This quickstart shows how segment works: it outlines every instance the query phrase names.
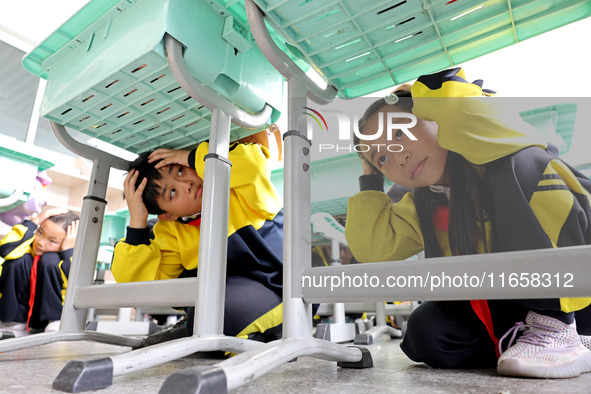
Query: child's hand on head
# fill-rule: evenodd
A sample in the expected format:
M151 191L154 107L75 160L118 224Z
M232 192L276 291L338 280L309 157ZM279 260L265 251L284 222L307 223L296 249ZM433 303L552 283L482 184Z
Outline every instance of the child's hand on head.
M158 149L151 153L148 159L149 163L152 163L156 161L162 160L154 166L157 170L158 169L167 165L176 164L182 165L188 167L190 167L188 160L190 152L191 151L185 150Z
M61 250L65 250L73 248L75 244L78 228L79 222L80 221L76 220L69 224L67 229L66 231L66 235L62 243L60 251Z
M363 165L362 175L378 175L383 176L383 174L379 172L376 171L374 167L369 164L366 160L362 159L362 167Z
M36 224L39 225L44 221L49 218L54 216L68 213L68 210L64 208L54 208L42 212L34 218L31 221Z
M124 192L125 198L130 214L130 220L129 227L134 228L146 228L149 214L147 209L142 199L142 195L147 183L147 178L144 178L136 189L136 183L139 172L133 168L128 174L124 182Z

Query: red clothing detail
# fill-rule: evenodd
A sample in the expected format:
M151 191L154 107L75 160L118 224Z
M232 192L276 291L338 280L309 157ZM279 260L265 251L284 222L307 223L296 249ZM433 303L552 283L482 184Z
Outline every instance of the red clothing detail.
M494 332L492 319L490 310L488 304L487 300L470 300L472 308L478 317L482 322L485 326L487 330L490 337L494 344L496 353L498 359L500 356L498 346L499 340L495 337Z
M485 326L490 337L494 344L497 357L500 357L498 346L499 340L495 337L490 309L486 300L470 300L471 307ZM441 230L447 232L449 228L449 208L445 205L436 205L431 211L432 220L434 225Z
M199 227L201 223L201 216L199 216L199 217L195 219L190 222L187 223L187 224Z
M448 206L442 204L434 207L431 211L431 215L433 223L436 227L443 231L447 232L449 228L449 210Z
M37 279L37 274L38 260L40 259L40 255L35 255L32 266L31 270L30 283L30 288L29 309L27 319L27 330L30 331L29 323L31 318L34 304L35 300L36 287Z

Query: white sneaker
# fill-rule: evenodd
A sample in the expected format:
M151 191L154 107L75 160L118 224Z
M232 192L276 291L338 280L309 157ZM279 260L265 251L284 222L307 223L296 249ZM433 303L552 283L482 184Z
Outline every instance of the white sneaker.
M508 349L502 354L498 361L497 372L502 375L542 378L564 378L573 377L591 371L591 351L584 346L576 330L576 323L566 324L556 319L530 311L526 318L526 324L518 323L503 336L499 343L499 348L502 342L508 335L512 334ZM511 346L518 331L525 330L521 337L517 339L515 345Z
M46 326L44 331L47 332L55 332L59 331L60 325L60 320L53 320L55 321L50 321L48 325Z
M591 350L591 336L583 335L579 335L581 342L587 349Z
M14 322L0 322L0 331L6 331L11 332L13 333L15 337L21 337L26 336L29 334L27 330L26 323Z

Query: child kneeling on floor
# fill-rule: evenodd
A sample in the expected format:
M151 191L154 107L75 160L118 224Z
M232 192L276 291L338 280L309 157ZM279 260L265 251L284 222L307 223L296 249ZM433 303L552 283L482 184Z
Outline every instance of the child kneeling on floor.
M15 225L12 229L0 242L0 256L5 260L0 266L0 331L10 331L16 336L22 336L32 333L46 331L57 331L59 325L78 225L79 216L65 209L55 208L43 212L31 220L26 220L21 224Z
M228 158L231 162L226 290L224 318L224 334L266 342L281 337L282 309L283 210L280 197L270 180L270 155L267 148L257 143L236 143L231 144ZM130 222L125 239L116 244L111 271L118 282L144 281L176 278L196 275L198 264L204 170L204 158L208 151L209 144L205 141L192 151L160 149L142 155L133 163L124 183L124 191L130 214ZM163 335L161 339L146 338L146 345L192 334L194 308L188 308L188 322L181 334ZM153 237L147 227L148 214L156 214L160 220L153 226Z
M457 68L420 77L410 90L397 93L371 104L359 122L358 131L371 137L380 127L381 114L394 113L400 117L411 112L418 119L411 129L393 130L392 135L403 149L391 150L378 149L386 143L386 133L374 140L369 151L361 153L365 174L360 178L361 192L349 199L346 232L347 241L356 259L362 262L402 260L424 250L426 257L432 257L538 249L591 244L591 181L559 158L556 149L531 132L513 109L506 113L495 110L498 98L487 97L492 93L481 88L482 81L468 84L461 69ZM433 301L422 303L410 316L401 348L412 360L438 368L479 368L496 366L499 374L543 378L565 378L591 371L591 298L554 298L548 299ZM383 176L396 183L413 189L394 204L383 191Z

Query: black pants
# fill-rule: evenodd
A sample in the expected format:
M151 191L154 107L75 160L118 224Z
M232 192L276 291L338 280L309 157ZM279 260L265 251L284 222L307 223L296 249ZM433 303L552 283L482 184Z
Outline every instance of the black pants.
M35 297L30 323L30 328L44 328L52 320L60 320L63 302L62 293L64 283L59 265L61 258L57 252L49 252L42 255L37 264L37 279ZM27 322L29 307L31 271L33 260L31 255L27 255L15 260L7 260L2 263L2 272L0 276L0 321L7 322Z
M434 368L487 368L496 366L497 360L494 344L485 327L472 309L469 301L432 301L421 304L409 317L406 333L401 344L401 348L410 359L417 362L422 362ZM493 322L495 336L500 339L504 333L518 322L524 322L529 310L545 311L548 306L552 304L556 305L557 300L496 300L488 302ZM574 314L579 335L591 335L591 308L588 307ZM562 320L568 320L573 314L563 314ZM552 313L551 307L549 315L560 318L557 312Z
M259 282L252 279L240 276L229 276L226 280L226 284L223 334L229 336L236 336L242 333L249 326L256 322L256 326L260 329L246 334L248 338L265 342L281 338L282 328L280 311L276 309L282 302L282 298L274 292ZM188 316L187 327L188 335L192 335L194 322L194 308L188 308L187 312ZM270 315L274 315L275 319L270 319Z

